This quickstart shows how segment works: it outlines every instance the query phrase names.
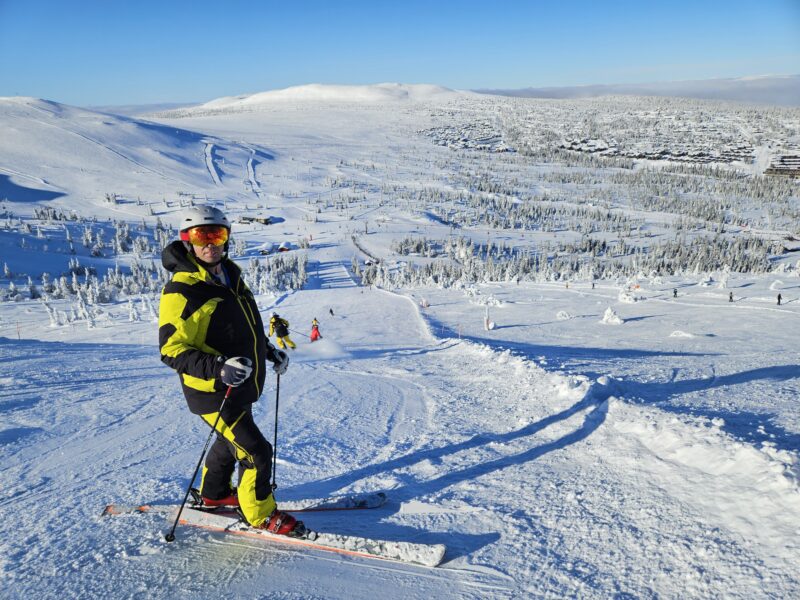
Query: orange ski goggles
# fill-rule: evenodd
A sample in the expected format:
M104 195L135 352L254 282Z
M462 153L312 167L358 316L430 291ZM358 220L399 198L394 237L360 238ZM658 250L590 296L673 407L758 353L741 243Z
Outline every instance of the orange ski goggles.
M226 227L219 225L202 225L180 232L180 240L186 241L195 246L200 246L204 247L210 244L216 246L224 245L228 240L229 232Z

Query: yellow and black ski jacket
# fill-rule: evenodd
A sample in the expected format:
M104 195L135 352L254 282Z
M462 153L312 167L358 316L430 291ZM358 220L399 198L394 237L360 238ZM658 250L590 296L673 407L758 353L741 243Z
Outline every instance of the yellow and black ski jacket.
M269 332L269 336L276 335L280 338L285 337L289 335L289 323L286 319L273 317L270 319Z
M245 406L257 401L263 390L266 374L266 360L276 362L275 349L268 340L253 294L242 279L239 267L227 258L222 261L230 280L230 287L219 284L203 266L188 251L182 242L176 241L165 248L162 254L162 265L172 274L172 279L163 289L160 302L159 329L159 343L162 361L178 372L190 411L196 414L205 414L218 411L227 389L219 377L225 359L236 356L249 357L253 362L253 374L242 385L233 389L225 406Z

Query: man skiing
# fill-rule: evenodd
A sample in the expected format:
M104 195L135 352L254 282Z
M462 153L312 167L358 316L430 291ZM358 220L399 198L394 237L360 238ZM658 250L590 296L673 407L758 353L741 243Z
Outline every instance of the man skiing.
M285 349L288 345L291 349L296 349L296 345L289 337L289 322L285 319L281 318L276 312L273 312L270 320L269 331L269 336L276 335L278 345L281 349Z
M277 509L270 482L273 450L254 422L251 408L263 391L266 378L266 361L270 360L277 375L285 373L289 360L287 355L273 346L267 339L253 294L242 279L240 268L226 256L231 225L222 211L210 206L198 206L187 209L180 217L180 240L167 245L162 254L162 264L173 276L164 288L160 300L159 339L161 360L178 373L190 412L198 415L212 428L216 422L216 439L207 456L202 473L200 492L204 504L211 506L238 506L249 525L279 534L291 535L297 523L293 517ZM232 487L231 480L237 461L239 465L238 489Z
M322 337L319 331L319 323L315 317L312 321L311 331L310 338L311 342L317 341L322 338Z

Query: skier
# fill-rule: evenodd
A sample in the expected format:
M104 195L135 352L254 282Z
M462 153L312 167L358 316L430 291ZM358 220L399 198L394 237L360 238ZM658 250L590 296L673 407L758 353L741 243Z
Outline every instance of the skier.
M334 312L332 308L329 308L329 312L332 317L334 316Z
M673 291L673 298L677 298L678 292L677 293L677 288L674 288Z
M780 306L781 304L782 299L782 295L779 293L777 296L777 305Z
M729 302L734 302L733 291L729 292Z
M322 338L322 337L319 331L319 323L315 317L312 321L311 331L310 338L311 342L317 341Z
M280 318L276 312L273 312L270 320L269 331L269 336L276 335L278 345L281 349L285 349L288 345L291 349L296 349L296 345L289 337L289 324L287 320Z
M289 359L285 352L276 349L267 339L254 297L242 279L240 268L226 256L231 225L222 211L210 206L195 206L181 214L180 239L169 244L162 253L162 264L173 276L164 288L160 300L159 341L161 360L178 372L189 411L198 415L210 426L216 425L217 438L208 453L202 474L200 491L204 504L211 506L238 506L243 516L251 526L290 536L298 522L291 516L277 509L270 482L273 450L254 422L252 408L264 389L267 359L273 363L273 369L279 376L287 371ZM232 486L231 481L238 460L239 465L238 489Z

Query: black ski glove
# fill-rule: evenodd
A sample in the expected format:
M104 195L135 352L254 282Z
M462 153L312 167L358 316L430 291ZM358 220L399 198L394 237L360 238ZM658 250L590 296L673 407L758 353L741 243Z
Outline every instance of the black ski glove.
M237 387L243 383L249 377L253 370L251 358L243 357L233 357L226 360L220 372L220 379L226 386Z
M279 349L275 349L273 355L274 353L274 364L273 368L275 372L279 375L283 375L287 370L289 361L289 357L287 353Z

